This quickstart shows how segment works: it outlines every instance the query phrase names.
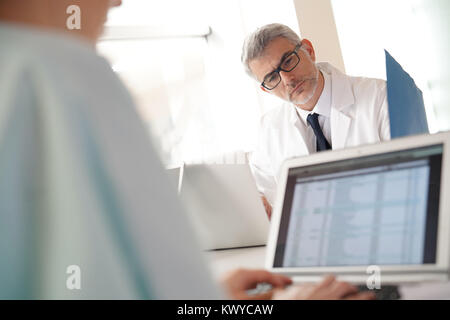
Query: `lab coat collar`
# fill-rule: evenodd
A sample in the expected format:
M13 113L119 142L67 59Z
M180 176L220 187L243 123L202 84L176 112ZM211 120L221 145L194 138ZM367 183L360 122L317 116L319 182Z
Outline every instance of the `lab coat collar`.
M355 99L350 82L347 76L337 69L328 63L317 63L318 68L325 74L326 73L331 76L331 103L330 118L332 143L333 149L339 149L345 147L349 129L353 116L352 109L350 107L355 104ZM293 124L300 121L304 127L306 124L300 120L296 110L297 108L294 104L291 113L291 120Z
M331 72L332 80L332 105L330 118L332 147L334 149L340 149L345 147L351 123L354 116L353 112L354 110L350 107L354 105L355 99L349 77L344 74L340 71L327 63L323 63L318 66Z
M339 70L328 63L318 63L317 65L320 70L324 73L328 73L331 77L331 82L332 86L331 93L331 104L332 108L341 111L345 111L345 109L355 103L355 99L350 82L347 75L344 74Z

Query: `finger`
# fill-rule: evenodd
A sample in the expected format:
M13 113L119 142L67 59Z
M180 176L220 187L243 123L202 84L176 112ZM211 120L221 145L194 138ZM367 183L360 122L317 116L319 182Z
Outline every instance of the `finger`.
M337 282L339 281L335 282L330 290L330 295L337 299L340 299L350 295L356 294L359 290L354 286L348 283L344 282Z
M247 300L271 300L273 296L274 292L274 290L270 290L270 291L264 293L252 295L251 296L247 296Z
M289 278L285 276L281 275L272 274L272 277L270 282L268 283L272 284L273 287L278 288L283 288L293 283L292 279Z
M336 278L332 275L327 275L317 286L316 288L319 290L329 287L331 285L336 282Z
M286 276L282 275L272 274L274 282L274 284L272 285L279 287L284 287L293 283L292 279Z
M271 273L265 270L247 270L246 280L244 283L245 288L250 288L255 286L259 283L268 283L275 287L283 287L287 285L292 283L291 279L285 276Z
M315 286L311 284L307 284L303 285L295 285L291 286L286 289L278 289L274 290L274 293L272 298L278 300L304 300L310 298L313 293L314 289L315 291Z
M367 292L361 292L345 297L344 300L375 300L376 297L374 293L373 292L369 292L365 291Z

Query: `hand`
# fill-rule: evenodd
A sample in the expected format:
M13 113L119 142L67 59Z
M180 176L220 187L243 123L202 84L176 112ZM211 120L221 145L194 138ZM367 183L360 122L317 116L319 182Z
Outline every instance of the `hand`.
M347 300L370 300L375 299L375 294L369 291L363 292L358 292L358 289L354 286L350 285L349 283L337 281L334 276L327 276L323 281L318 284L295 285L283 290L277 289L273 294L273 299L282 300L336 300L340 299Z
M254 289L260 283L266 283L271 284L274 289L281 289L293 282L290 278L280 275L273 274L264 270L258 270L238 269L227 274L221 281L229 296L234 299L243 300L255 299L258 300L267 300L272 298L273 290L265 293L252 295L247 295L247 290Z
M263 202L265 209L266 212L270 221L271 218L272 210L272 207L268 201L265 196L261 196L261 198Z

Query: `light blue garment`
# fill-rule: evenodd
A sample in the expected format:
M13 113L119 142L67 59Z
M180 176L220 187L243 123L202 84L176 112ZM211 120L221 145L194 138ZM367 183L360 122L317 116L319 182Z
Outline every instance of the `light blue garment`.
M79 299L122 299L145 298L178 299L220 299L221 294L213 282L187 218L152 146L146 129L137 114L130 96L105 60L97 56L92 48L78 41L66 39L59 35L34 31L22 27L0 24L0 289L0 298ZM65 272L70 265L79 266L81 271L81 290L68 290L66 283L70 275Z

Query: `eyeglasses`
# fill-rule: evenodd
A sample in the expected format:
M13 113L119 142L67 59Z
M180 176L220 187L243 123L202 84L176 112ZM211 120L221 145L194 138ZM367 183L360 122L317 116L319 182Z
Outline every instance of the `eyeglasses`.
M261 84L264 88L268 90L272 90L276 88L281 81L280 71L286 72L290 72L297 66L300 61L300 57L297 53L301 46L301 43L295 47L293 51L286 55L280 64L277 69L270 73L265 76L263 81Z

